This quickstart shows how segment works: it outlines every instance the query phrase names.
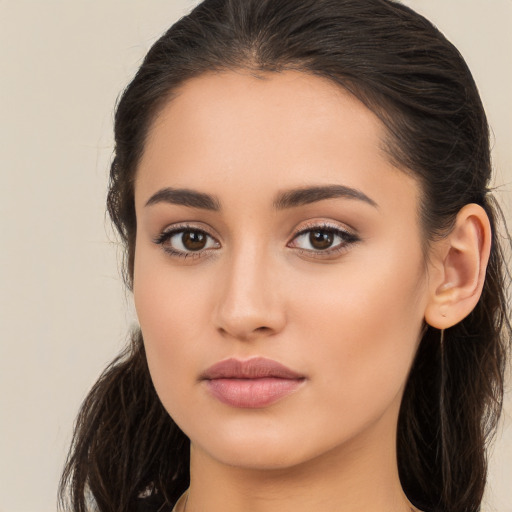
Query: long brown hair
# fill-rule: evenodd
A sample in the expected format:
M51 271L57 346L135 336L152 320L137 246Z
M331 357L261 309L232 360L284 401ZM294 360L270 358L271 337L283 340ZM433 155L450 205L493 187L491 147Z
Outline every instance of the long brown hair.
M134 179L149 127L160 109L187 80L212 70L245 69L254 73L296 70L326 78L349 91L380 117L388 132L387 151L397 166L416 177L422 188L421 214L426 248L430 241L447 233L461 207L476 202L486 210L492 225L492 247L483 293L472 314L447 331L441 346L439 330L426 328L406 386L399 417L397 445L400 479L411 502L432 511L471 512L479 510L486 479L486 445L495 429L502 406L504 365L512 333L507 311L504 258L498 233L498 208L490 192L491 166L488 125L479 95L470 72L458 51L432 24L414 11L392 0L205 0L168 30L151 49L118 103L115 119L115 156L111 165L108 211L126 247L125 281L130 288L132 283L136 222L134 203ZM77 420L73 442L61 484L62 502L68 497L68 510L85 512L92 501L100 512L133 510L141 493L151 494L163 504L172 504L189 484L189 442L160 404L149 375L141 332L135 331L130 346L105 371L86 398Z

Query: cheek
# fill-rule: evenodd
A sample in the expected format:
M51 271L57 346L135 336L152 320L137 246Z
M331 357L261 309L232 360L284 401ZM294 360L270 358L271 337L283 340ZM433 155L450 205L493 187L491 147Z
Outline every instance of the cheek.
M181 343L176 347L193 345L205 323L207 305L210 301L211 292L210 288L211 274L209 265L201 264L177 269L174 263L165 255L160 247L154 247L146 245L142 242L137 246L134 269L134 283L133 288L135 305L140 325L149 345L172 345L174 339L180 339Z
M197 374L196 367L190 365L204 357L205 351L198 341L205 338L205 318L207 318L206 304L209 297L207 279L194 279L186 272L176 272L160 257L142 252L136 254L134 278L134 300L139 322L143 335L149 369L156 390L164 406L174 416L180 402L179 398L184 389L194 385Z
M365 258L349 261L327 280L314 283L303 282L303 287L309 291L300 309L295 312L296 318L309 318L308 322L302 322L302 337L297 329L296 337L306 342L302 349L309 352L311 369L316 379L326 388L325 405L333 401L339 405L339 411L350 410L352 414L361 409L366 409L366 414L390 402L402 390L416 351L423 322L422 278L420 257L407 261L398 254L389 253L385 259L381 251L379 259Z

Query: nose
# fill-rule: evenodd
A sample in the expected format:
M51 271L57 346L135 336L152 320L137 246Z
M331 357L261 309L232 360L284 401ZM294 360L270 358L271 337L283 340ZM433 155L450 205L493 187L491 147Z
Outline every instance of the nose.
M245 341L276 334L282 330L286 322L286 317L284 305L281 300L282 294L279 283L279 272L273 259L270 255L266 256L256 249L247 248L227 261L223 272L217 276L221 284L218 302L215 309L214 320L217 329L223 336Z

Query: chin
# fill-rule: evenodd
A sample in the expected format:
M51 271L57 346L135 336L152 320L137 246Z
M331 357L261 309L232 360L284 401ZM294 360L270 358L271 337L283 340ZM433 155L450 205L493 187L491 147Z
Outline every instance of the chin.
M275 471L299 468L304 464L323 457L351 444L352 432L346 432L346 436L338 430L330 435L326 430L321 436L317 435L321 430L315 428L311 425L301 430L292 425L272 425L270 421L265 421L266 425L262 423L250 425L241 421L236 426L228 422L221 428L210 431L207 435L203 432L196 436L197 432L191 432L191 439L192 449L202 453L206 457L227 466L256 471Z
M259 471L276 471L290 469L310 460L311 456L295 449L291 450L283 445L275 446L275 443L256 443L252 442L244 443L230 443L203 448L209 457L224 465L246 470Z

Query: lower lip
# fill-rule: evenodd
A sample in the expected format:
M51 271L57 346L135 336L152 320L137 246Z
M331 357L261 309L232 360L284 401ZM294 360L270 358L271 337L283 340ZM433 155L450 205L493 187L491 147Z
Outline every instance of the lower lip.
M217 398L220 402L234 407L243 408L260 408L268 406L295 392L303 383L305 379L263 378L257 378L255 379L217 379L207 380L206 384L211 394Z

